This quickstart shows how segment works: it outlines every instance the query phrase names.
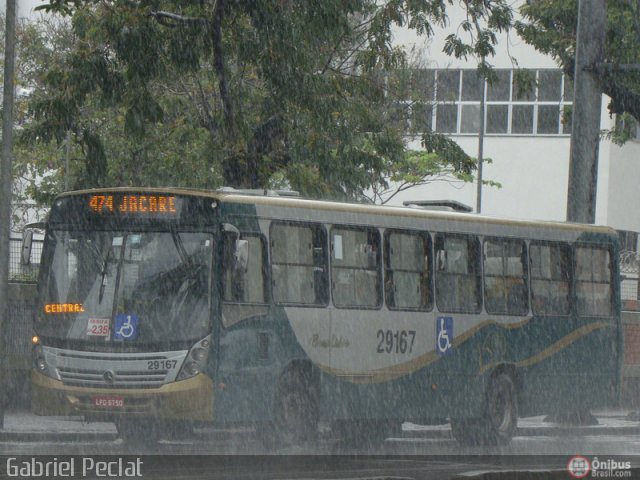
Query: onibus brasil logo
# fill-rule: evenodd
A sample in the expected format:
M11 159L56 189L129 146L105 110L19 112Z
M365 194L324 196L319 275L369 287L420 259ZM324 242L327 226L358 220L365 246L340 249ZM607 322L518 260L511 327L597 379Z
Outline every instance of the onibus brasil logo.
M590 473L591 467L589 460L585 457L581 456L573 456L569 461L567 468L570 475L575 478L585 478Z
M601 460L595 457L591 460L583 456L578 455L571 458L568 463L567 469L571 477L580 479L588 477L597 478L631 478L631 462L625 462L612 459Z

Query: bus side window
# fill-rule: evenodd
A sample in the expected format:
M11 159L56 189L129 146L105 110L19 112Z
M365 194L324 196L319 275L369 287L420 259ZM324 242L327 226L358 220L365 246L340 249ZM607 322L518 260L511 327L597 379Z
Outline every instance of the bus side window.
M431 279L431 240L429 234L420 232L410 232L391 230L386 230L385 235L385 293L387 305L391 309L430 310L432 306Z
M528 313L528 285L527 274L526 245L524 241L520 240L493 238L484 241L483 257L484 267L485 297L485 307L488 313L497 314L523 315Z
M437 233L435 239L435 251L438 267L435 278L436 302L439 310L443 312L452 312L479 313L482 305L481 291L480 244L477 237L468 235Z
M273 298L276 304L326 305L328 299L326 257L326 234L322 225L273 222L270 229L270 237L272 272Z
M339 307L360 307L377 308L381 304L380 235L377 229L334 227L331 233L331 260L332 264L331 275L332 291L334 304Z
M570 313L571 257L569 244L546 242L536 242L532 241L529 250L530 259L532 311L536 315L560 315L565 316Z
M575 250L576 258L576 304L579 315L592 316L610 316L612 311L612 289L611 256L609 250L603 247L577 246Z

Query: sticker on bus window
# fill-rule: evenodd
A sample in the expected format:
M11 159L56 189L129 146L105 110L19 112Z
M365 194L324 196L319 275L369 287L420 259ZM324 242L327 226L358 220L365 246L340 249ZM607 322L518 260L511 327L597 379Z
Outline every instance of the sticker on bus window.
M137 339L138 333L138 319L137 315L127 314L117 314L115 318L114 333L114 340L133 340Z
M343 258L343 251L342 236L340 235L334 235L334 258L337 260L342 260Z
M453 317L436 317L436 352L441 355L450 353L452 346L454 333L453 330Z
M89 318L87 326L87 336L96 337L108 337L110 332L110 322L108 318Z

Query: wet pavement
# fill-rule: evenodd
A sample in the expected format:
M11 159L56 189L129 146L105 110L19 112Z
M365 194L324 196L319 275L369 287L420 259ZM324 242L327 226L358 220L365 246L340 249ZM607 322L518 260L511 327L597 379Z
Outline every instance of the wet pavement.
M100 440L105 441L117 439L117 430L112 422L85 422L82 417L59 417L37 416L28 411L16 409L5 412L4 426L0 431L0 441L55 441L76 440L80 438L93 441ZM586 435L640 435L640 413L636 411L624 410L593 411L598 424L580 426L548 422L545 416L520 418L517 436L557 436ZM402 438L451 438L449 424L424 426L404 422L402 430ZM232 431L208 427L196 428L196 436L203 437L232 433ZM247 431L236 429L238 435Z

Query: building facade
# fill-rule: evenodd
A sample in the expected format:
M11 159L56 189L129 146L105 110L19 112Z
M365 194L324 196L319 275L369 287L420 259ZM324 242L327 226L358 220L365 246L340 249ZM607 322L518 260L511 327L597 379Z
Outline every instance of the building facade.
M448 134L471 156L478 157L481 93L485 87L484 180L500 183L501 187L483 185L481 213L525 219L566 220L566 213L571 131L570 121L563 121L573 102L573 86L551 57L540 54L513 33L500 36L495 57L489 58L497 77L490 85L481 81L476 73L477 59L459 60L443 54L445 36L462 21L461 12L451 11L449 29L439 31L430 39L424 39L407 30L397 30L394 41L407 49L419 52L426 66L411 73L410 94L411 121L407 128L409 145L420 149L420 131L432 131ZM640 176L640 140L633 138L621 147L604 138L601 142L599 152L596 223L628 231L640 231L640 212L634 207L640 199L637 181ZM414 200L455 200L476 208L477 184L437 181L424 186L415 187L397 195L388 203L397 204ZM607 114L608 97L602 101L601 130L610 130L616 120Z

